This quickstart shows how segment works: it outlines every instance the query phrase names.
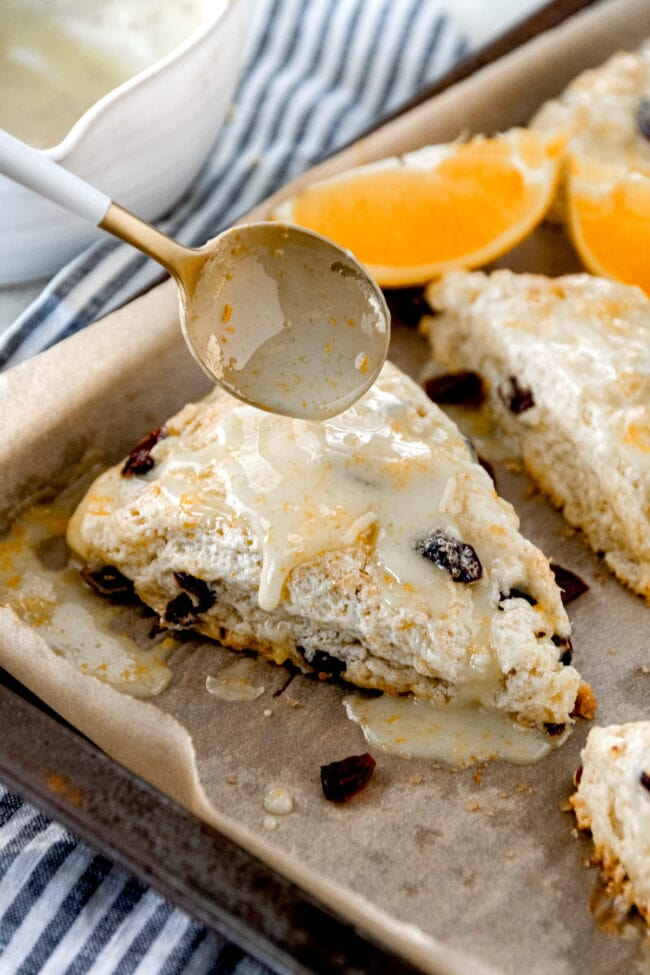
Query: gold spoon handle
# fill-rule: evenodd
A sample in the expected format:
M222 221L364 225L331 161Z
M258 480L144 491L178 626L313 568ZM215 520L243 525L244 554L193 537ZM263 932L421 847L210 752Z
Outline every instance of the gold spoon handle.
M192 292L204 261L204 256L198 251L180 244L117 203L111 201L103 219L98 223L99 227L138 249L160 263L176 280L188 294Z
M0 172L10 178L134 246L161 264L183 288L186 294L192 292L205 257L200 252L181 245L116 203L106 194L52 160L44 153L29 146L0 128Z

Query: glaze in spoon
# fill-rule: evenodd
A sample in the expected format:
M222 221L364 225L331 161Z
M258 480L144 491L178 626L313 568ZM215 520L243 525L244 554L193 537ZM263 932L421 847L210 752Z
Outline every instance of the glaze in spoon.
M160 263L175 279L179 292L181 327L190 351L208 375L239 399L265 410L310 420L321 420L338 413L354 403L371 386L386 358L390 335L390 315L380 289L353 256L319 234L282 223L268 222L245 224L228 229L202 247L194 249L180 244L116 203L105 194L35 150L0 129L0 172L132 245Z

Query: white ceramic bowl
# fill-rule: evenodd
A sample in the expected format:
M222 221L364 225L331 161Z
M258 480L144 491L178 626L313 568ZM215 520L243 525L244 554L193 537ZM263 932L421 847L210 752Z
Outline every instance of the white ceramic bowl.
M189 0L197 10L197 26L176 48L99 99L79 118L62 141L43 152L146 219L155 220L172 207L190 185L205 162L230 105L237 81L251 12L251 0ZM51 275L89 244L103 236L101 231L0 175L0 284L17 283ZM179 0L159 0L160 4L177 4Z

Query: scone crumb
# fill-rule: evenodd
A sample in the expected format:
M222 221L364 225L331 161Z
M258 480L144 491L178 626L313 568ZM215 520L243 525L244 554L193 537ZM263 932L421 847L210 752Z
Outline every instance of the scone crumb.
M285 695L284 698L286 704L290 707L295 709L301 707L301 702L297 699L288 695Z
M410 781L411 785L418 785L422 784L423 780L423 776L419 773L411 776Z
M579 687L572 716L584 718L591 721L595 716L597 708L597 701L592 689L589 684L582 682Z
M238 776L234 774L233 774L226 776L226 783L230 785L233 785L238 784Z
M531 786L524 782L520 782L516 784L514 792L522 794L521 793L533 794L534 790Z
M481 803L474 801L476 802L469 802L465 804L465 810L469 812L476 812L482 810Z

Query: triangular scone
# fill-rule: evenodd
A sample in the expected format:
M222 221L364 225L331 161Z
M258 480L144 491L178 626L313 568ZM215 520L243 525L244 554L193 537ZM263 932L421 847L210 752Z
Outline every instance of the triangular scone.
M581 829L591 829L595 848L595 859L599 862L608 881L609 892L612 896L621 894L630 906L635 906L646 922L650 924L650 720L591 729L581 756L582 762L577 791L570 799Z
M636 52L617 52L602 65L584 71L569 83L559 97L543 104L530 123L531 128L544 132L560 130L568 134L567 153L583 155L603 163L617 164L650 175L650 99L650 41L646 41ZM566 218L564 189L562 185L549 217L561 223Z
M434 359L448 368L476 371L484 378L493 408L502 427L520 441L527 469L571 523L584 531L593 549L602 554L619 579L650 600L650 301L639 289L581 273L554 279L502 270L490 274L459 272L429 286L426 298L439 315L423 320L423 329L429 333Z
M622 163L632 168L650 173L650 143L643 129L646 116L642 102L650 90L650 41L646 41L636 52L617 52L601 65L584 71L570 82L558 98L545 102L532 119L530 126L538 130L566 130L570 135L568 148L604 162Z
M358 685L441 700L456 699L498 708L552 732L571 720L581 685L579 673L570 665L570 626L546 557L518 533L518 519L512 507L497 496L490 480L455 427L411 380L387 363L375 385L352 409L321 424L275 416L244 405L218 389L200 403L188 405L167 423L165 439L153 436L126 463L103 473L93 485L70 521L68 541L93 570L110 564L132 581L138 594L169 626L186 625L235 649L252 648L278 663L291 659L302 668L337 674Z

